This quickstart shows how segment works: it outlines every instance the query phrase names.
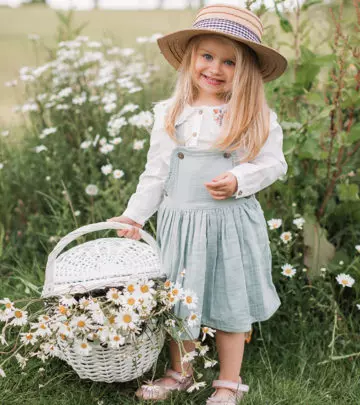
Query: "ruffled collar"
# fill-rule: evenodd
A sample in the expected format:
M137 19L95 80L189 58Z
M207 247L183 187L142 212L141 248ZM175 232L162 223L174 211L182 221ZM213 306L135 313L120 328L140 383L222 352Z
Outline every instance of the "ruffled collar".
M180 113L175 122L175 126L182 124L185 121L192 115L195 113L198 113L199 110L209 110L215 112L216 110L220 110L222 111L226 109L228 105L228 103L216 106L200 105L202 106L190 106L189 104L185 104L185 106L182 112Z

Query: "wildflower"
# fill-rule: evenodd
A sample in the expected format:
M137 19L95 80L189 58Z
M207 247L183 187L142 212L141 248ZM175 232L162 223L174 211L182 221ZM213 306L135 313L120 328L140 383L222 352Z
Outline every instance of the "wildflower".
M38 372L41 373L45 372L45 368L42 368L42 367L38 369Z
M181 277L185 277L186 271L185 267L180 273Z
M45 354L49 355L50 357L54 357L58 356L59 349L54 345L56 344L49 342L47 342L43 344L42 343L41 347Z
M203 327L202 330L203 335L202 340L203 342L208 334L210 336L213 337L214 337L214 333L217 331L208 327Z
M195 390L199 390L201 388L206 386L206 382L202 381L203 382L199 382L195 383L187 389L187 392L190 393L194 391Z
M81 105L85 103L87 98L86 93L87 92L82 92L80 96L77 96L72 99L72 103L75 105Z
M122 142L122 138L121 137L117 137L115 138L110 141L113 145L117 145L121 143Z
M21 337L20 339L22 343L26 346L29 344L30 344L34 345L32 344L36 343L36 335L32 333L20 333Z
M187 324L191 327L197 325L200 321L198 314L191 312L189 316L188 315Z
M143 294L155 294L156 291L152 288L154 285L154 281L152 280L148 280L140 282L137 288L137 293L142 295Z
M340 285L341 285L344 287L352 287L355 282L355 280L349 275L342 273L338 275L337 275L336 279Z
M110 104L105 104L104 106L104 110L106 113L110 113L114 111L117 107L116 103L108 103Z
M191 309L196 308L196 306L198 299L191 291L187 290L184 293L183 299L182 299L187 308Z
M135 283L131 282L129 283L128 283L125 289L125 290L131 294L135 292L136 290L137 285Z
M142 87L138 86L134 86L136 87L130 87L128 91L130 95L131 94L138 92L142 90ZM150 123L149 126L151 125ZM139 126L138 124L137 126Z
M292 278L296 273L296 269L292 266L289 264L287 263L282 266L281 267L283 271L280 273L290 278Z
M280 235L280 239L286 244L290 241L292 240L292 236L291 232L284 232Z
M49 327L44 323L38 323L40 324L35 324L32 326L37 327L35 334L39 336L50 336L52 333Z
M0 369L0 376L3 378L7 377L6 376L6 375L3 369L1 367Z
M104 175L107 175L111 173L112 171L112 165L110 164L106 164L108 165L103 165L101 168L101 170Z
M68 307L72 307L77 304L77 302L75 298L73 296L69 295L65 295L60 298L60 304L65 306Z
M71 326L79 331L84 332L86 332L90 330L92 326L91 323L90 319L85 315L79 315L81 316L74 317L71 322Z
M119 114L124 114L128 112L133 112L139 108L139 106L135 104L131 103L130 103L126 105L120 110Z
M339 265L343 265L344 263L344 261L340 260L339 263Z
M196 351L193 351L185 353L181 360L182 364L190 362L194 360L194 359L197 355Z
M12 316L14 317L10 323L10 325L21 326L25 325L27 322L28 315L27 311L23 311L15 308L13 312L12 311Z
M20 354L18 352L15 356L16 359L21 369L24 369L26 365L28 360Z
M88 149L92 143L91 141L84 141L80 144L80 148L83 149Z
M90 184L86 187L85 191L86 193L87 194L91 196L94 196L98 194L98 187L96 185Z
M113 171L113 176L115 179L119 179L123 177L124 176L124 172L121 170L117 169Z
M4 305L5 307L5 313L7 313L11 312L15 308L13 303L8 299L10 298L5 298L1 300L0 299L0 304Z
M360 311L360 304L356 304L357 307Z
M115 349L120 347L121 346L125 343L125 338L122 336L116 333L110 333L108 340L109 342L110 347Z
M282 220L280 219L270 219L272 220L268 220L267 222L270 230L276 229L280 228L282 224Z
M1 136L6 137L9 135L9 130L5 130L1 132Z
M122 296L122 305L123 305L130 308L133 307L135 307L137 302L135 297L128 293L129 292L124 292L126 293Z
M120 305L121 303L121 293L115 288L110 288L106 295L106 298L110 301L116 304L116 305Z
M40 145L34 148L34 149L36 153L39 153L48 149L45 145Z
M305 219L301 217L300 217L298 218L297 218L293 220L293 224L295 224L298 229L303 229L303 224L305 223Z
M63 89L58 93L58 98L64 98L69 96L72 92L72 88L68 87L67 87Z
M52 127L50 128L45 128L41 133L39 136L40 139L43 139L49 135L54 133L58 130L57 129L56 127Z
M140 321L139 320L139 315L132 311L127 310L129 311L124 311L120 313L120 314L116 316L116 324L120 327L126 330L129 329L135 329L137 325L135 324Z
M75 213L74 214L76 217L80 215L82 213L78 210L77 210L73 212Z
M107 154L113 151L114 147L114 145L106 143L107 144L105 144L98 150L103 154Z
M149 127L152 125L153 121L153 114L149 111L141 111L139 114L131 116L128 120L130 124L135 126L139 128L145 127ZM134 88L133 87L132 91L128 91L130 92L134 92Z
M323 267L321 268L320 269L321 272L325 272L328 270L324 267Z
M215 360L205 360L204 363L204 368L210 368L216 365L217 363L217 361Z
M88 356L92 350L88 342L84 340L82 341L76 341L74 345L74 349L77 353L81 355Z
M165 325L171 327L175 327L176 323L174 319L169 319L165 321Z
M356 245L355 248L356 249L359 254L360 252L360 245Z
M144 148L144 146L145 140L136 140L138 141L134 141L133 148L135 150L140 150Z

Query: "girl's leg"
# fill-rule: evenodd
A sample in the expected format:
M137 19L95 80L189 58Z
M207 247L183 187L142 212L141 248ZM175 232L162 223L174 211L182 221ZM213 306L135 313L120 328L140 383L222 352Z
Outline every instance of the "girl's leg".
M171 338L170 345L170 349L171 365L172 369L176 371L181 373L182 371L181 360L180 351L178 345L178 343L172 339ZM195 349L195 345L193 341L183 341L184 348L187 353L192 351ZM187 374L192 374L192 368L191 363L184 363L183 365L183 369L186 373Z
M217 330L216 335L216 343L219 357L220 369L219 380L226 380L238 383L243 358L245 337L245 333L233 333ZM229 390L221 388L223 389L217 389L216 397L224 396L229 394Z

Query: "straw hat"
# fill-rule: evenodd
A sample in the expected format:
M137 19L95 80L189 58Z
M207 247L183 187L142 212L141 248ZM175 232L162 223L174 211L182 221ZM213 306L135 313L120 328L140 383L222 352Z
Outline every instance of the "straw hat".
M177 31L163 36L157 40L161 52L170 64L177 70L180 66L187 45L190 39L201 34L216 33L245 44L254 50L258 57L260 67L264 82L268 82L277 78L286 70L287 64L287 60L278 52L272 48L261 43L261 39L263 32L263 26L259 18L249 10L229 5L218 4L204 7L199 11L191 28Z

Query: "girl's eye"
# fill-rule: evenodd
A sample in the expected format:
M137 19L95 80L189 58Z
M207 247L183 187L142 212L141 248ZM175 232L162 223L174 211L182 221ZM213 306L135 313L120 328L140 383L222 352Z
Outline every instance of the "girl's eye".
M203 57L208 60L211 60L212 58L213 57L209 54L203 54Z
M233 61L229 60L228 60L224 62L230 66L235 65L235 63Z

